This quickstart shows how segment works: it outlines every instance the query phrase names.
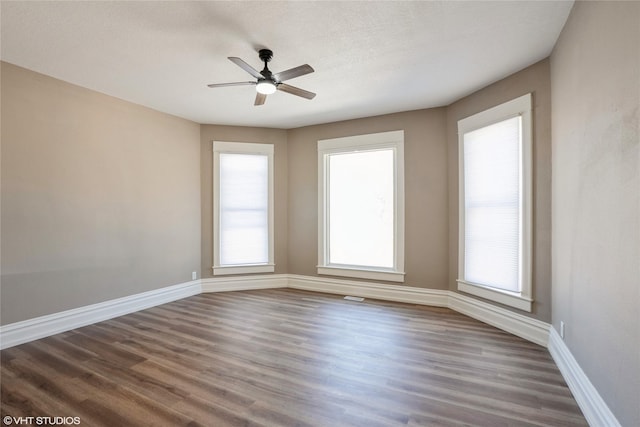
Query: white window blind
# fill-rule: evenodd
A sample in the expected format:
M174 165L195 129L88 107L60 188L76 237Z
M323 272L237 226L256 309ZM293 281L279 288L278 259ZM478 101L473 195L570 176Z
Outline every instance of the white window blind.
M464 134L464 185L465 191L464 280L471 282L514 292L520 292L519 270L520 238L520 190L521 186L520 171L521 117L517 116Z
M394 155L391 149L363 152L333 154L329 156L328 172L329 188L328 192L329 206L329 263L356 266L364 266L390 269L394 267Z
M459 207L459 263L458 290L530 312L532 308L531 261L531 198L532 136L531 93L517 98L458 121L459 145Z
M220 231L220 266L268 263L269 236L268 229L268 157L264 155L220 153Z
M213 141L213 206L214 210L213 221L213 275L245 274L250 273L266 273L274 271L274 194L273 185L274 163L274 144Z

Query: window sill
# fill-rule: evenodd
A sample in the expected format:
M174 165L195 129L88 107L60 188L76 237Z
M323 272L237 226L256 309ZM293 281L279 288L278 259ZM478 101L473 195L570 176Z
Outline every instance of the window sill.
M344 267L326 266L317 266L317 273L320 275L327 275L376 280L398 282L403 283L405 272L400 272L355 268Z
M254 265L241 265L219 266L213 266L213 276L226 275L240 274L263 273L267 273L274 272L275 268L275 264L258 264Z
M532 311L532 299L513 293L507 291L503 291L472 283L458 280L458 290L470 294L477 296L503 304L523 311L530 312Z

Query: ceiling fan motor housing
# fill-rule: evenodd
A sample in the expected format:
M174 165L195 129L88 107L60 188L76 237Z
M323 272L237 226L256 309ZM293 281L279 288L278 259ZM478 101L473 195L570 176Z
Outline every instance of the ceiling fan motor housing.
M271 60L273 56L273 52L271 50L267 49L260 49L258 53L261 60L266 63L271 61L269 60Z

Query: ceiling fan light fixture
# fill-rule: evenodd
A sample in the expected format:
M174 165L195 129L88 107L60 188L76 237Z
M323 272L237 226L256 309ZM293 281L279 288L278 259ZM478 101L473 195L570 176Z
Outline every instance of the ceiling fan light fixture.
M268 80L262 80L257 83L256 88L257 92L261 94L267 95L275 93L276 89L276 85L272 82Z

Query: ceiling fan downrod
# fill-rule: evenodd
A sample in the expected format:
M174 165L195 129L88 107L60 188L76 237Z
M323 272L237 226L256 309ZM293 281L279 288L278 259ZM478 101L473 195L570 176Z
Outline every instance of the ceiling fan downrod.
M271 50L267 49L260 49L258 53L259 53L259 57L264 63L264 68L261 72L265 79L273 81L272 74L270 70L268 68L268 62L270 62L273 57L273 53Z

